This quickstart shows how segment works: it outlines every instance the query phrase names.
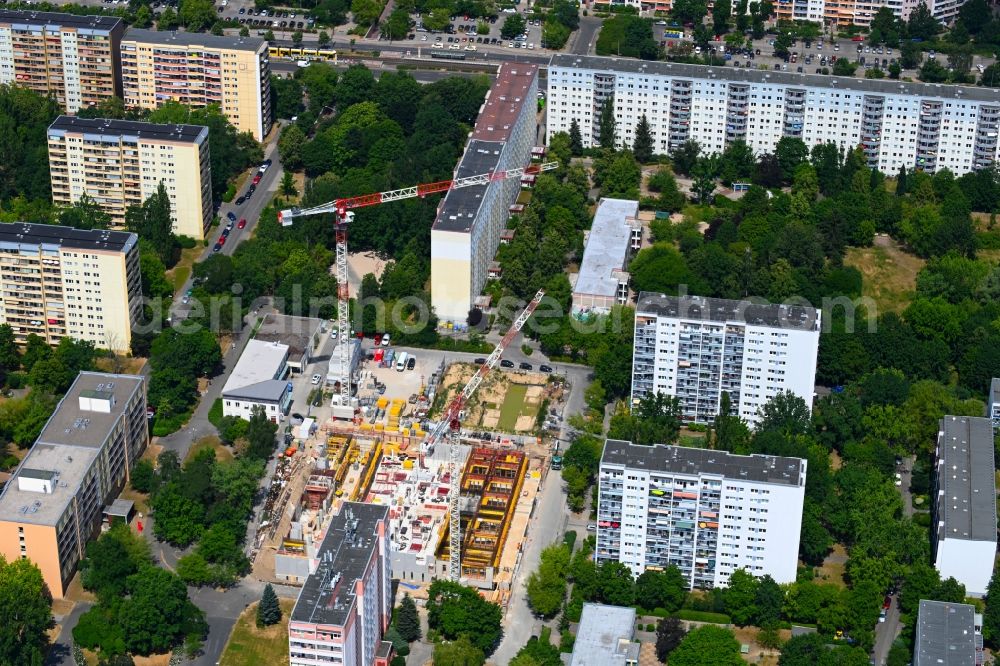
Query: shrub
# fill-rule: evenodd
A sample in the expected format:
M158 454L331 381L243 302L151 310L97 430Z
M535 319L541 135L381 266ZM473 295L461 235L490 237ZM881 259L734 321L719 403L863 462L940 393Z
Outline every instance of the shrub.
M181 235L176 236L178 245L183 249L191 249L196 247L197 241L193 238L189 236Z
M134 466L130 476L130 481L133 488L137 491L143 493L149 493L152 487L154 476L155 475L153 464L147 460L140 459Z
M231 183L223 195L222 200L227 203L231 202L235 198L237 191L236 185L233 183Z

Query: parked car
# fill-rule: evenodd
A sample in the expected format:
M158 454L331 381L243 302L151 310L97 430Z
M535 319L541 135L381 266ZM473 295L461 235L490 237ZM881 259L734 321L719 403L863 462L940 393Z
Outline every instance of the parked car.
M245 228L247 221L245 218L242 218L237 225L238 228L241 229Z
M539 366L539 371L545 373L550 373L553 371L552 367L548 365L543 364Z
M390 334L386 333L382 335L381 345L384 347L388 347L390 343Z
M407 362L406 366L407 370L413 370L415 367L415 357L411 356L410 356L407 361Z
M521 362L518 367L522 370L532 370L533 368L532 364L527 362Z
M319 374L313 374L311 380L311 384L314 385L319 385L322 379L321 375Z
M259 184L262 178L262 174L258 172L254 177L252 180L252 184L255 185Z
M500 362L501 367L508 368L513 368L515 367L513 361L508 360L503 358Z
M482 365L486 363L486 359L484 358L476 358L474 362L477 365Z
M228 212L226 216L228 220L234 221L237 219L235 214L231 211L229 212Z
M220 243L216 243L213 247L213 252L217 253L221 250L222 246L222 244Z

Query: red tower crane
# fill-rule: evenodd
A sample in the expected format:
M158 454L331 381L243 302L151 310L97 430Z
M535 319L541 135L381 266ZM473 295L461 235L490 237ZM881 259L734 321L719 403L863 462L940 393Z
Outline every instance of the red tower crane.
M334 219L336 246L336 274L338 293L337 321L338 325L337 334L340 368L340 388L339 405L346 406L350 404L351 394L351 356L348 346L350 326L347 257L347 227L353 219L355 209L444 192L451 190L531 175L557 168L558 162L549 162L516 169L499 170L483 174L424 184L395 190L339 199L306 209L293 208L280 211L278 218L282 226L291 226L295 217L333 213Z

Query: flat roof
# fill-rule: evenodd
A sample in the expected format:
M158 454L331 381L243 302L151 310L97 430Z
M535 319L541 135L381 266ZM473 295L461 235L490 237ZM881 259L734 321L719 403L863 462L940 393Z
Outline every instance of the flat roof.
M433 227L434 230L467 233L471 230L489 185L476 185L463 188L449 190L440 204ZM494 171L497 167L506 144L502 141L489 141L470 139L453 178L460 178L483 174Z
M195 33L180 31L159 31L135 28L129 28L121 40L181 48L198 47L225 50L242 50L255 52L268 43L264 39L256 37L224 36L219 36L208 33Z
M634 444L627 441L607 439L602 453L601 464L612 464L631 468L693 476L712 475L734 480L751 481L792 486L805 486L807 461L797 458L755 454L746 456L733 454L724 451L692 448L660 444L650 446Z
M53 526L61 517L67 504L77 493L81 482L100 453L102 447L136 392L143 390L143 377L92 372L81 372L69 390L56 407L33 446L0 495L0 520ZM85 393L94 391L112 393L115 399L110 413L80 410L79 398ZM23 473L26 478L56 478L51 493L20 491L16 477Z
M599 203L586 244L575 288L574 293L608 296L614 296L617 292L619 279L611 276L613 271L624 269L629 250L632 230L626 219L637 216L639 205L637 201L603 198Z
M275 380L276 376L284 363L289 349L287 345L275 342L252 339L247 343L221 392L225 395L231 394L241 389L263 382Z
M54 444L39 443L34 444L28 454L0 494L0 520L28 524L55 526L65 511L66 507L76 495L81 483L100 453L98 449ZM53 470L57 475L50 493L21 490L16 478L24 468Z
M970 666L976 663L977 640L975 630L975 607L967 604L920 600L916 630L914 666Z
M102 118L82 118L75 116L61 115L55 119L48 129L48 137L62 136L68 133L79 133L109 138L128 137L152 141L165 141L191 143L200 143L208 138L208 128L203 126L180 124L164 124L126 120L121 120Z
M255 339L268 342L276 342L287 345L289 349L289 358L297 359L303 355L307 349L313 346L313 338L320 328L323 321L318 318L294 316L275 313L267 313L254 335Z
M82 447L98 448L103 444L121 417L134 394L143 390L143 377L131 375L120 375L91 372L81 372L69 390L61 400L41 432L37 441L49 444L63 444ZM79 397L90 397L94 391L115 396L109 413L80 409Z
M750 299L741 301L700 296L674 296L641 291L636 306L636 315L652 315L689 320L729 323L736 322L778 328L795 329L807 331L817 331L820 323L820 311L810 306L789 305L755 301Z
M387 519L388 507L371 504L347 502L332 520L317 553L319 561L318 567L305 581L292 611L290 621L337 626L344 626L356 601L355 582L363 578L377 550L377 524Z
M753 69L722 66L710 66L671 62L657 62L626 58L587 56L558 53L552 56L549 65L549 77L553 67L585 69L636 74L646 74L691 79L702 79L738 83L778 85L829 90L853 90L865 93L888 95L902 95L952 100L964 99L1000 105L1000 100L995 89L945 84L915 83L886 79L872 79Z
M85 250L98 250L128 253L139 241L136 233L106 230L84 230L66 226L25 223L0 223L0 250L23 250L36 253L40 245L45 249L57 249L61 247Z
M945 416L940 422L939 458L937 467L939 495L937 501L939 516L944 522L942 534L943 538L997 542L996 486L994 472L994 437L991 420L985 418L958 416Z
M570 666L624 666L627 659L638 660L639 644L632 642L635 630L636 609L593 603L585 603L583 609L570 661Z
M7 24L18 24L36 27L42 26L81 29L104 32L112 30L124 21L119 17L98 15L86 16L57 12L5 10L0 10L0 23Z
M528 99L531 85L537 78L538 66L534 64L520 63L505 63L500 66L496 79L488 92L486 99L477 119L472 138L489 141L509 141L512 129L523 108L525 103L537 104L536 98Z
M228 398L239 399L261 402L279 403L287 391L288 382L283 380L270 379L267 380L239 387L223 392L223 395Z

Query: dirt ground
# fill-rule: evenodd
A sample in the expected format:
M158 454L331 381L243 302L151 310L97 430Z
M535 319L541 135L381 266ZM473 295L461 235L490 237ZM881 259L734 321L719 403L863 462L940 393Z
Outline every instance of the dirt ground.
M825 560L822 566L816 570L816 582L823 582L832 583L845 588L844 577L845 567L847 559L847 554L845 548L840 544L836 544Z
M537 412L544 400L549 397L547 389L547 375L533 372L491 372L465 408L466 416L462 424L468 428L484 428L490 430L498 429L501 419L501 414L510 386L516 384L527 386L523 403L514 428L515 432L530 432L534 430ZM476 370L476 366L465 363L455 363L446 370L443 383L445 398L438 403L444 406L454 396L458 389L470 379Z
M915 292L917 275L924 265L925 261L903 250L892 238L883 234L875 236L874 246L866 248L848 248L844 263L858 269L863 275L863 296L873 299L880 312L899 312L906 308L912 299Z

